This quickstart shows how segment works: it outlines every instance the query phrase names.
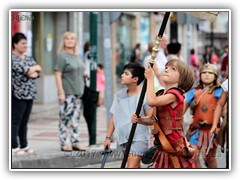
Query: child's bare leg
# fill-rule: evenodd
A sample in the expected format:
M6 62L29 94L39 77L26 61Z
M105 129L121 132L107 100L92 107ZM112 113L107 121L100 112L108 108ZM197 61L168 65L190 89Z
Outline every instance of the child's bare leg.
M199 158L200 154L200 150L196 147L198 146L192 145L192 147L196 150L195 153L194 164L195 162L195 168L201 168L201 164Z
M207 152L203 151L203 158L206 163L209 169L210 168L217 168L217 161L216 156L217 148L215 145L213 148L209 150L209 153L207 157L206 155L206 153Z
M141 156L130 154L128 156L128 163L127 168L141 168L140 161L141 163Z
M153 124L152 126L149 127L150 133L151 134L150 139L150 145L153 146L154 145L154 141L155 139L152 133L151 133L154 128Z

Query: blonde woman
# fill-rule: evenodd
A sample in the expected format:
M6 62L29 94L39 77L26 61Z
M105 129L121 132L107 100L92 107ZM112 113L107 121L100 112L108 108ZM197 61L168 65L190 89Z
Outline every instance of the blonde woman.
M79 150L77 151L86 150L81 147L79 140L79 135L78 131L79 127L79 121L81 113L81 109L82 104L81 97L83 93L84 89L84 74L85 68L81 58L78 51L77 38L75 34L71 32L64 33L62 41L60 45L59 51L55 68L55 75L58 92L59 108L60 113L59 128L60 142L62 151L66 151Z

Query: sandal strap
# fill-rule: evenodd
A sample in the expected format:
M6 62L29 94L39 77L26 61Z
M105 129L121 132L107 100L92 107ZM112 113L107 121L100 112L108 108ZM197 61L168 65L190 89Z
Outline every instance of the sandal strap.
M31 148L27 147L20 149L29 154L34 154L35 152L35 150Z

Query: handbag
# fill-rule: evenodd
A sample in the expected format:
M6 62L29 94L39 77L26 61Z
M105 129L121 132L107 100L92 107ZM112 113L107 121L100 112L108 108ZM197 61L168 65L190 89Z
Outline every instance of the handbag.
M158 148L155 146L150 147L147 151L145 151L142 157L142 163L145 164L149 164L154 162L157 156Z
M99 94L99 92L90 88L86 86L86 84L85 82L83 97L82 95L83 109L83 115L87 123L88 130L90 137L92 133L92 128L94 124L94 119L96 112L97 103Z

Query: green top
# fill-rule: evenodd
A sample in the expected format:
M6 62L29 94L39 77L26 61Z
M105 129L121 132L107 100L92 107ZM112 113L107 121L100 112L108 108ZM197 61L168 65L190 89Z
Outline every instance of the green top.
M66 95L82 95L84 90L84 79L83 75L85 70L85 67L79 55L72 54L64 52L63 52L58 55L56 65L54 70L62 72L62 82L64 91Z

